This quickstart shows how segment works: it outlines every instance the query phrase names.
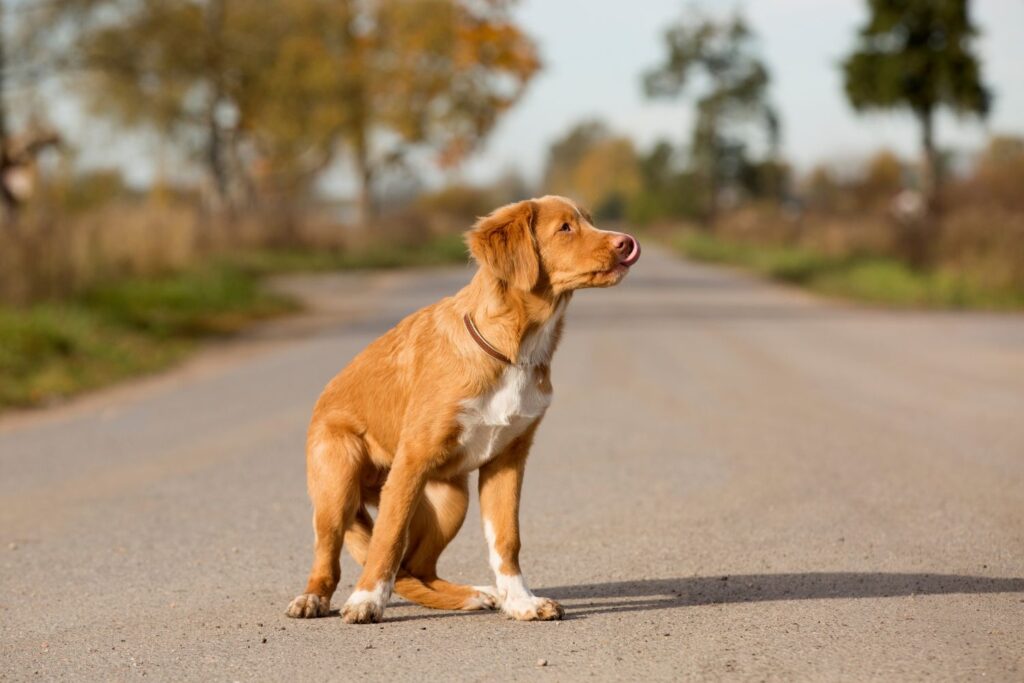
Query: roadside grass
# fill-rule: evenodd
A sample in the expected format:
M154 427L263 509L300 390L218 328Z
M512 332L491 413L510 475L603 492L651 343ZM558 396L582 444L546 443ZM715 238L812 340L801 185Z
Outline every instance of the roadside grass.
M184 358L202 339L233 334L252 322L299 309L298 303L268 290L261 281L265 276L282 272L318 271L435 265L466 260L466 251L459 236L440 238L418 248L379 246L358 252L286 251L260 250L217 259L197 268L155 277L124 279L98 286L72 298L15 308L0 305L0 410L49 404L86 390L98 388L132 376L158 371Z
M36 304L27 308L0 308L0 409L44 404L138 374L159 370L182 358L201 338L232 333L251 321L297 309L296 304L262 288L257 278L234 268L212 265L202 268L154 278L124 280L98 287L69 300Z
M832 256L799 247L758 245L733 241L705 233L687 232L672 238L673 246L684 254L696 260L740 266L776 280L795 284L825 295L895 307L925 307L949 309L972 309L1003 310L1024 308L1024 290L1007 287L995 287L967 274L936 270L918 270L897 259L863 254Z

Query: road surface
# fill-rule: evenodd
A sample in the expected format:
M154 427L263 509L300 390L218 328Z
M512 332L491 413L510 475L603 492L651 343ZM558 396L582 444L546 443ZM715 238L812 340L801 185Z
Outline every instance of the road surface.
M179 370L45 412L0 419L0 679L5 680L535 680L1024 680L1024 316L886 312L827 302L733 272L688 264L650 248L623 286L577 294L554 366L555 397L527 468L523 515L523 566L535 592L562 600L568 617L561 623L515 623L493 613L440 613L394 600L382 625L347 626L338 617L290 621L283 610L303 587L311 556L310 510L304 484L303 430L319 390L359 349L405 314L456 289L470 276L467 269L292 278L281 285L313 301L319 315L271 325L243 340L217 346ZM476 585L490 581L476 507L441 562L441 575ZM336 608L357 576L346 555Z

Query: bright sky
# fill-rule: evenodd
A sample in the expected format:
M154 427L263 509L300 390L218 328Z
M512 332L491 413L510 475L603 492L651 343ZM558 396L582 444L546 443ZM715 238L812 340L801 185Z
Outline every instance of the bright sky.
M524 0L517 13L526 30L538 40L546 69L535 79L523 100L500 124L483 152L463 169L467 180L488 180L508 167L517 167L533 180L543 168L549 144L582 118L597 116L644 147L662 136L682 142L692 120L685 102L648 101L641 92L640 73L662 60L664 27L690 4L677 0ZM845 101L838 64L854 43L856 30L866 17L866 0L705 0L696 4L714 14L740 5L758 36L773 79L772 96L783 118L783 152L803 170L821 160L856 160L885 145L907 155L916 153L918 132L909 116L893 114L856 116ZM983 60L983 74L997 95L988 124L943 117L939 123L939 140L942 145L968 150L980 147L991 131L1024 134L1024 3L1020 0L973 0L972 14L982 33L976 44Z

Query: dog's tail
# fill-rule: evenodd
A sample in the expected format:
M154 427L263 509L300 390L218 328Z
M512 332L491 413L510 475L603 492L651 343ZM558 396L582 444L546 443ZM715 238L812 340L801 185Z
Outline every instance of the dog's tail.
M453 584L438 578L424 581L401 570L396 578L395 589L402 597L428 608L451 610L469 610L492 609L496 607L496 602L488 595L470 586Z
M438 578L422 579L411 574L404 569L400 569L395 581L395 591L403 598L429 608L448 610L476 610L495 607L494 600L488 595L470 586L453 584ZM364 566L372 532L373 521L365 507L360 507L352 523L345 533L344 544L353 558L360 566Z

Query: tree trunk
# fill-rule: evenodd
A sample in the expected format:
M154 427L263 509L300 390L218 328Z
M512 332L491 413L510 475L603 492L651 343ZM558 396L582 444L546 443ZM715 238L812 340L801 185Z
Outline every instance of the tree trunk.
M707 227L713 229L717 220L719 213L719 198L720 192L718 150L714 145L710 151L710 157L706 169L706 174L708 186L708 192L706 218Z
M354 146L354 158L359 185L357 200L357 222L360 229L367 231L372 228L376 217L376 209L373 197L373 189L374 171L370 156L368 133L363 122L363 118L361 115L356 123Z
M356 200L357 220L360 229L365 230L372 228L377 215L377 209L374 205L374 168L371 160L370 139L370 95L367 83L361 82L352 94L352 110L354 115L352 123L352 151L355 156L355 172L358 177L359 193Z
M718 134L718 123L719 109L715 101L705 101L701 106L693 136L693 152L696 156L696 165L704 177L706 185L706 206L704 212L704 228L713 229L719 213L721 162Z
M230 207L229 194L230 190L224 143L221 130L217 121L216 112L218 102L214 101L211 105L208 115L207 148L206 160L209 173L213 182L219 208L226 208Z
M5 223L10 224L14 222L19 208L19 201L7 185L8 173L13 166L11 156L6 103L6 84L4 78L7 67L6 61L5 26L2 3L0 5L0 202L3 208L3 218Z
M922 159L922 168L921 189L929 216L933 216L937 211L939 200L941 181L941 174L937 148L934 137L934 113L932 109L919 111L918 116L921 129Z
M920 189L923 202L923 211L921 215L906 221L899 226L899 248L903 256L915 267L926 267L931 263L940 234L939 210L941 174L934 133L934 109L929 107L918 110L917 115L920 127L922 151Z
M230 190L225 145L218 119L218 110L224 99L223 87L221 81L224 19L224 0L211 0L207 10L207 64L209 81L213 90L207 112L207 140L206 161L216 192L219 208L226 208L230 206L229 197Z

